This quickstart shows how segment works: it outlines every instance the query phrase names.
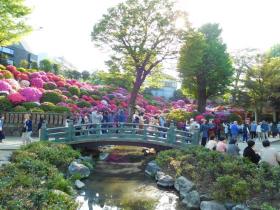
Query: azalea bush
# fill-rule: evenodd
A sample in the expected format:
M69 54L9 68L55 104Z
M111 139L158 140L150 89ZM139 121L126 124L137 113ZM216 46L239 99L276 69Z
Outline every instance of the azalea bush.
M31 80L31 85L34 87L39 88L43 88L44 86L44 81L40 78L34 78L32 79Z
M38 89L33 87L26 87L28 88L24 88L19 91L20 94L24 97L25 97L27 102L39 102L42 96L42 92Z
M45 90L53 90L57 88L57 85L53 82L48 82L44 84L43 87Z
M192 113L184 111L184 110L179 109L176 109L172 110L168 113L167 118L168 120L178 122L185 122L185 121L190 119L192 117Z
M5 91L9 93L12 89L12 86L7 82L3 80L0 80L0 91Z
M54 110L55 106L53 103L49 102L43 102L40 106L41 109L46 112L52 112Z
M63 101L64 100L62 94L59 93L55 91L46 91L45 93L44 91L42 98L41 97L41 102L50 102L54 104L56 104Z
M13 74L9 71L5 70L2 70L1 73L5 79L12 79L13 78Z
M91 107L91 104L89 102L85 101L80 101L76 103L78 107L83 108L87 107Z
M14 107L12 111L15 112L27 112L27 109L23 106L17 106L15 107Z
M11 111L13 107L13 104L4 96L0 96L0 112L9 111Z
M17 92L15 93L11 93L13 94L8 95L8 99L11 103L15 105L20 104L26 102L26 98L19 93Z
M79 88L75 86L70 86L72 87L69 87L68 91L73 95L80 96L80 89Z
M27 102L20 104L28 110L39 107L41 105L37 102Z

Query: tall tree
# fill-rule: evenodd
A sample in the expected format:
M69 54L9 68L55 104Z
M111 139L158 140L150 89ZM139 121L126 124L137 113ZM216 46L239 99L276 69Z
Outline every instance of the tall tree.
M242 99L244 95L244 80L246 76L248 70L252 69L255 66L261 61L262 55L255 49L245 48L247 49L241 49L236 51L232 53L233 65L233 70L234 70L232 87L231 91L232 97L232 102L235 104L239 104L240 100L242 100Z
M85 70L80 74L82 75L82 79L85 81L89 80L90 79L90 75L89 71Z
M31 27L26 24L26 16L32 11L28 7L24 5L24 0L1 0L0 3L0 46L5 46L17 41L25 34L31 31Z
M226 46L220 37L221 31L218 24L207 24L196 30L192 30L188 32L185 39L185 43L181 49L178 65L178 69L183 80L183 87L187 89L189 93L196 97L198 101L198 112L205 112L206 103L207 99L215 96L222 95L226 90L231 81L231 77L233 73L229 55L226 51Z
M59 64L55 63L53 63L52 66L53 73L57 75L60 73L61 66Z
M267 56L271 58L274 57L280 57L280 44L275 44L275 45L271 47L267 54Z
M110 48L115 58L122 60L128 60L133 68L134 74L134 80L129 105L130 119L135 109L136 99L140 89L147 76L153 72L159 64L166 60L175 58L178 52L178 42L183 30L176 29L176 21L179 17L186 18L186 14L174 10L174 3L168 0L127 0L127 1L109 9L107 13L103 15L102 19L94 26L92 34L92 40L100 47L106 47Z
M53 68L52 63L51 61L47 59L44 59L39 62L40 69L46 72L51 72L52 70L52 66Z
M29 62L26 60L24 59L20 61L19 66L20 67L25 68L25 69L29 68Z
M31 62L31 67L29 68L34 69L38 69L38 63L36 62Z

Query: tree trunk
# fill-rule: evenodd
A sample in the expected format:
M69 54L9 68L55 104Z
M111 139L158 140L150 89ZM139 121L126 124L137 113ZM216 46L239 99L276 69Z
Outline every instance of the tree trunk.
M198 97L198 112L202 113L205 112L206 104L207 97L206 96L206 89L201 89L203 90L199 90Z

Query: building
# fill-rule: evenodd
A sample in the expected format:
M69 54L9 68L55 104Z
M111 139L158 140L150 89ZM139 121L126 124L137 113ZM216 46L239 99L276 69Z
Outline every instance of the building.
M29 49L27 45L23 42L20 42L9 46L1 47L0 48L0 63L5 64L17 66L19 66L21 61L24 60L26 60L29 64L29 65L33 62L38 62L38 56L32 53Z
M151 90L151 94L154 96L164 97L165 99L169 99L173 97L174 93L177 89L177 83L176 79L169 78L171 79L165 79L167 80L163 81L163 86L160 88L154 88Z

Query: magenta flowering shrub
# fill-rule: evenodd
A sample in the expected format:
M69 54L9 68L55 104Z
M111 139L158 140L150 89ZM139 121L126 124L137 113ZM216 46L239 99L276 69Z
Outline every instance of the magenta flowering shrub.
M24 88L19 91L20 94L24 97L25 97L27 102L39 102L42 96L42 92L38 89L33 87L26 87L28 88Z
M0 80L0 91L10 92L12 90L12 86L7 82L3 80Z
M10 94L8 97L9 101L13 104L15 105L20 104L26 102L26 98L19 93L18 92L16 93Z
M31 85L34 87L39 88L43 88L44 82L41 78L38 77L36 78L31 79Z

